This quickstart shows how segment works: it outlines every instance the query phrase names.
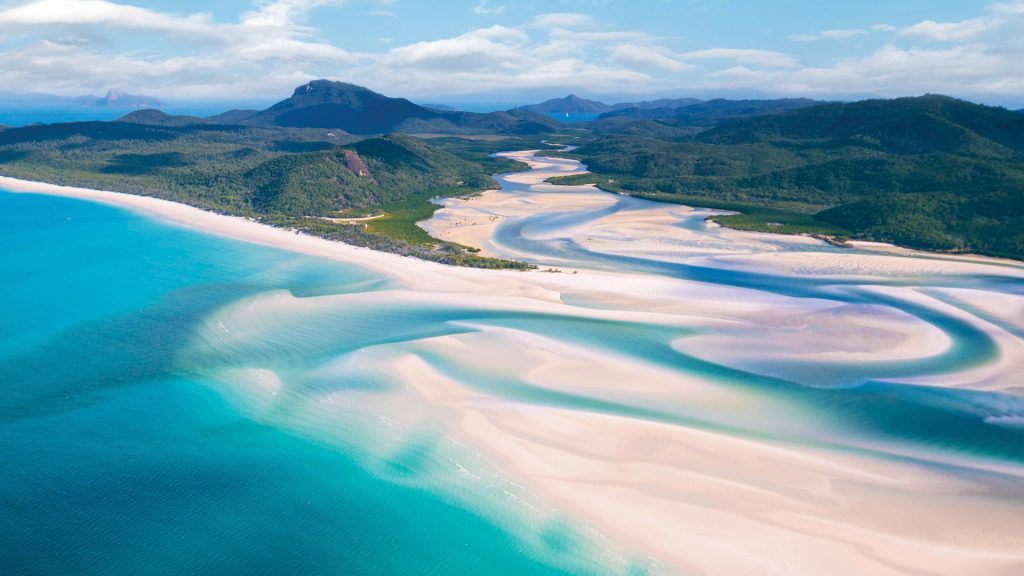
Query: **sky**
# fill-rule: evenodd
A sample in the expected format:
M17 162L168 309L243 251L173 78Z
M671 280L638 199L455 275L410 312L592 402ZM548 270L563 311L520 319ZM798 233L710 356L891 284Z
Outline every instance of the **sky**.
M317 77L348 81L391 95L432 103L485 101L528 102L572 93L612 101L671 96L779 97L798 96L839 99L943 93L988 103L1024 108L1024 0L446 0L0 0L0 91L41 92L73 96L116 88L172 100L274 100L288 96L295 87Z

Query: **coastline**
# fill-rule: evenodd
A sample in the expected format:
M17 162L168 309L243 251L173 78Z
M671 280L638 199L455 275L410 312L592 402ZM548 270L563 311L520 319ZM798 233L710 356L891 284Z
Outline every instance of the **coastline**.
M0 188L16 193L33 193L79 199L130 209L178 226L224 237L367 267L380 273L396 272L398 263L420 269L447 266L418 259L356 246L282 228L273 227L245 217L216 213L173 201L147 196L59 185L0 176Z
M1013 488L945 475L939 469L813 449L796 449L704 430L588 411L505 401L498 402L404 353L381 366L414 388L424 402L453 410L459 416L452 434L478 447L545 498L619 541L693 574L792 574L782 567L799 565L802 573L820 574L842 563L863 574L904 574L914 570L945 574L997 574L1024 562L1021 548L1010 532L1022 506L995 509L996 495L1014 495ZM827 313L831 305L764 296L753 298L742 289L716 288L654 276L581 270L580 274L542 274L454 267L348 245L155 198L0 178L0 187L16 192L63 196L128 208L181 227L368 268L399 282L403 288L385 294L437 305L455 305L469 294L494 310L542 312L712 328L778 316ZM580 346L564 346L515 330L486 330L422 341L421 349L518 376L522 381L567 392L622 394L621 381L638 381L628 394L653 401L700 402L725 409L742 407L752 399L731 395L715 385ZM896 338L883 348L862 351L892 359L932 356L948 345L939 338L910 338L922 326L899 317L870 329ZM950 508L972 514L972 526L950 526L943 519ZM835 354L813 333L789 344ZM661 222L656 214L639 214L635 220L615 223L619 228ZM589 297L596 305L586 308L566 304L566 295ZM330 304L329 297L285 303L298 307ZM893 262L879 264L897 274L906 272ZM338 296L337 301L358 302L359 296ZM755 255L751 266L767 265ZM466 349L474 349L474 358L463 358Z
M842 253L853 255L864 253L871 255L929 259L941 262L959 262L1015 268L1024 271L1024 261L972 253L933 252L886 243L863 240L848 240L839 244L813 234L766 232L729 227L712 219L707 224L712 228L717 227L729 233L732 238L781 238L787 243L806 245L829 245L843 249ZM460 211L457 216L446 220L445 210L439 210L432 219L419 224L434 237L481 249L480 254L496 258L509 258L514 256L495 251L489 241L495 229L507 216L497 215L504 189L484 190L469 199L457 198L444 199L442 207L458 207L459 202L483 204L487 209L475 214L471 211ZM566 185L550 183L551 178L589 173L584 165L576 159L536 155L547 150L525 150L498 154L503 157L528 165L532 170L495 175L499 179L513 184L541 186L545 190L570 188L595 192L607 198L582 204L578 196L574 196L572 204L539 201L538 205L544 209L584 209L611 204L615 199L632 197L600 188L598 184ZM703 214L718 214L720 210L643 198L647 202L661 206L661 213L670 213L676 209ZM522 216L526 211L516 210L514 216ZM568 168L560 163L577 165Z
M683 201L671 201L659 199L656 195L643 195L638 197L653 202L716 211L708 217L708 222L738 232L754 233L788 237L801 237L810 238L836 247L894 253L900 253L917 257L926 257L955 260L960 259L996 263L1024 268L1024 260L963 251L931 251L919 248L883 242L853 238L840 238L827 233L808 231L785 232L768 229L759 229L748 227L731 225L728 221L722 222L716 217L743 214L745 209L741 206L731 206L724 203L721 208L707 208L698 202L690 203ZM632 197L629 193L611 191L600 187L599 182L590 184L580 184L575 186L588 186L612 195ZM572 173L552 173L547 178L553 178L589 174L584 165L584 171ZM564 158L557 156L546 156L538 153L537 158ZM556 186L565 185L545 180L544 183ZM547 152L541 150L531 152Z

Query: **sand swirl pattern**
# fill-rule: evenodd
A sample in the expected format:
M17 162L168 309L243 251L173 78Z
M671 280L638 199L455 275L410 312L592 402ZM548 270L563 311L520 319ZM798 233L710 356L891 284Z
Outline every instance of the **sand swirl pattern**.
M453 199L424 227L436 235L481 248L492 255L526 259L562 273L493 273L425 268L393 275L393 286L376 291L309 297L270 292L222 309L205 322L196 363L221 369L263 412L286 411L294 419L310 401L333 406L318 411L320 421L352 421L354 411L378 414L361 426L360 438L381 434L380 421L395 438L434 433L484 454L477 467L495 466L525 490L522 501L569 512L622 550L639 551L658 566L710 574L819 574L839 562L858 573L998 574L1023 562L1019 529L1024 516L1024 403L1016 376L1024 370L1023 316L1024 270L1018 263L925 254L867 244L851 251L807 239L726 231L703 221L709 212L610 195L591 188L547 185L544 178L581 170L573 161L537 157L527 152L508 155L531 163L533 171L502 176L503 188L468 200ZM269 401L254 370L273 374ZM953 510L971 519L962 525L945 520Z
M1018 375L1024 372L1024 268L1018 263L865 245L843 250L812 239L734 232L704 222L710 212L542 182L550 176L583 170L579 163L515 151L533 170L499 177L504 187L470 199L451 199L425 226L431 233L501 256L531 260L543 270L529 273L457 269L344 246L152 199L14 182L4 186L122 206L147 214L130 218L109 207L60 199L34 213L43 221L66 210L81 235L93 229L104 241L95 249L118 252L101 274L121 281L99 292L91 269L61 271L33 258L7 258L11 270L39 282L25 287L22 301L36 292L52 306L89 293L88 307L66 307L64 324L50 325L29 306L5 312L23 329L9 332L0 366L14 386L0 407L19 473L49 478L21 517L24 525L54 509L48 495L62 491L92 501L38 454L57 450L35 433L37 423L58 419L69 431L114 423L135 434L103 441L129 451L125 471L99 459L90 435L79 435L79 457L122 481L144 453L176 489L138 482L126 513L157 508L166 520L154 535L194 530L275 536L259 549L289 551L272 558L312 557L365 574L435 566L434 574L505 565L507 573L825 574L839 566L853 574L1007 574L1024 566L1024 401ZM244 538L215 555L156 535L147 547L209 566L254 554ZM113 525L75 533L92 550L119 549L139 536ZM250 518L245 525L194 526L214 504L226 518ZM119 487L91 479L99 498L120 499ZM69 235L67 247L49 247L60 262L84 243ZM215 495L202 477L238 479ZM29 549L33 530L7 534ZM81 282L56 295L68 275ZM16 237L27 246L43 245L32 235ZM139 567L126 557L121 573ZM213 467L230 461L232 474ZM7 204L28 201L0 194Z

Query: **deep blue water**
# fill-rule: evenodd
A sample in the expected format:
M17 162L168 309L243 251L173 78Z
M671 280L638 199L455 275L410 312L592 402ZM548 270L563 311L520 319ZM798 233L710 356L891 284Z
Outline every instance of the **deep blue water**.
M0 103L0 126L24 126L35 123L49 124L53 123L91 121L107 121L119 118L136 110L136 108L88 106L72 104L42 104L28 105ZM273 102L247 102L245 103L186 103L172 104L159 108L164 112L174 115L186 115L204 117L219 114L233 108L264 109Z

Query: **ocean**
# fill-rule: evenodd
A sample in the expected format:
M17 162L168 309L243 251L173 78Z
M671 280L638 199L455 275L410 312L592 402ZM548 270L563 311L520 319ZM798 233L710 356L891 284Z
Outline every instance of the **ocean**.
M69 122L102 121L111 121L138 110L139 108L92 106L77 105L72 103L38 104L8 104L0 104L0 126L18 127L38 123L47 124ZM206 117L219 114L233 108L262 109L270 105L265 102L199 102L195 103L178 103L159 107L168 114Z
M588 545L569 521L551 520L538 527L495 506L480 508L493 494L467 494L451 476L435 438L424 432L398 448L378 445L355 426L318 433L296 424L294 415L255 413L209 377L212 363L221 371L230 360L213 360L192 346L205 318L229 303L273 290L303 295L375 290L387 281L353 267L175 228L114 207L57 197L0 193L0 266L4 279L0 304L0 372L5 383L0 408L0 574L550 574L610 572L591 562ZM290 342L262 343L283 350ZM334 382L338 389L361 384Z
M590 188L532 184L521 175L498 177L503 189L469 201L451 198L436 218L468 223L477 210L495 227L487 250L553 267L578 266L581 275L465 271L409 262L416 279L208 234L111 206L60 197L0 192L0 374L0 574L669 574L662 561L608 536L619 518L594 527L582 518L620 509L635 541L671 542L660 551L686 566L776 567L807 558L877 562L864 546L921 567L906 546L941 550L969 563L1016 549L1017 535L1005 529L1021 517L1024 405L1012 379L1021 354L1019 305L1024 286L1019 264L842 249L805 239L729 232L706 223L707 212L602 193ZM934 534L913 519L954 513L965 517ZM727 548L737 527L735 551L722 555L689 548L699 541ZM839 548L824 549L822 526L835 526ZM573 160L532 160L572 169Z

